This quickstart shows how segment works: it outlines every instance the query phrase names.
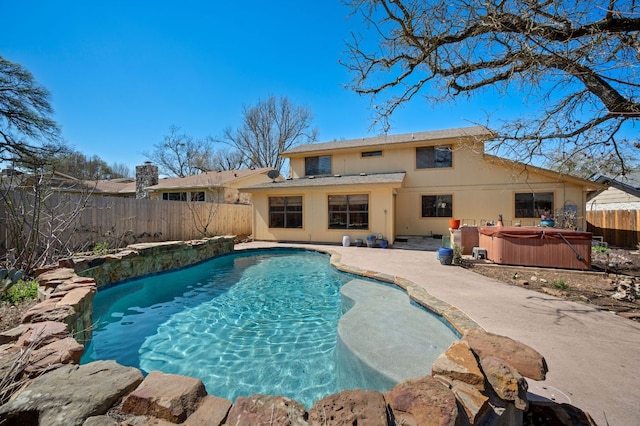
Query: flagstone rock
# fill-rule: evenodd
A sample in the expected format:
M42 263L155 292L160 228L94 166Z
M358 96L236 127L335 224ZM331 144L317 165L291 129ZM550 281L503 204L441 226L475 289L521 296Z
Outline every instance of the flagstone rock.
M72 306L62 305L58 306L59 299L55 298L52 298L35 305L31 308L23 315L22 320L23 323L32 323L50 321L67 323L71 327L74 321L77 314Z
M203 399L196 411L188 417L184 423L187 426L222 426L232 405L230 400L210 395L206 395Z
M29 323L26 324L21 324L9 330L4 331L0 332L0 346L5 344L15 342L26 332L33 326Z
M453 392L459 404L463 409L471 425L472 424L482 424L483 420L489 413L491 409L489 402L489 398L486 396L475 387L463 382L454 381L451 391Z
M41 302L33 306L22 316L22 323L35 323L48 321L61 322L69 326L70 332L74 334L80 343L88 341L90 337L90 331L92 323L93 309L92 302L96 291L95 287L80 287Z
M58 304L71 306L75 309L79 311L84 309L88 305L92 303L93 297L96 293L96 287L91 287L84 286L80 287L74 288L64 293Z
M386 403L382 394L376 391L364 390L345 390L343 391L323 398L315 403L308 413L308 419L309 425L316 426L368 425L377 426L383 426L388 424Z
M443 383L430 376L425 376L420 378L407 380L397 385L383 395L392 410L396 424L421 426L428 425L455 426L458 415L458 411L455 396Z
M154 417L142 416L138 416L130 418L125 421L120 423L119 426L175 426L176 423L168 421L163 419L159 419Z
M227 418L226 424L237 426L274 425L303 426L307 426L305 407L297 401L281 396L274 396L257 394L249 397L238 397L230 411Z
M190 415L196 411L202 398L207 394L202 380L173 374L166 374L159 371L151 371L139 386L124 399L122 406L122 412L128 414L151 416L177 423L183 422Z
M65 364L78 364L84 351L84 346L79 344L72 336L67 338L56 340L46 345L34 350L30 354L28 364L25 368L25 372L32 377L36 376Z
M37 276L38 284L46 286L52 282L61 282L72 279L74 277L75 273L74 269L70 268L55 268L57 269L52 269Z
M468 331L464 336L462 340L467 342L474 353L481 359L486 357L493 356L502 359L517 370L521 375L537 381L545 380L548 369L545 358L530 346L507 337L486 332L478 329Z
M80 425L89 417L104 414L121 398L133 390L143 379L140 371L134 368L122 366L113 361L98 361L80 366L76 365L66 365L37 377L11 400L0 407L0 418L5 419L8 425L14 424L75 426Z
M24 356L24 350L14 345L8 344L0 345L0 377L3 378L5 388L2 389L3 391L12 385L12 377L15 376L16 360L19 358Z
M116 420L106 415L99 416L88 417L82 425L83 426L119 426Z
M458 340L450 345L451 346L435 360L432 366L432 376L440 375L463 382L475 387L480 391L484 390L485 378L478 364L478 362L474 354L471 350L467 342Z
M16 346L37 348L57 340L66 338L70 336L69 328L67 324L61 322L45 321L44 322L25 324L17 328L21 329L25 329L16 342Z
M506 401L513 401L516 408L522 410L526 410L528 405L527 396L528 385L525 379L513 368L502 359L490 356L481 359L481 366L488 381L491 385L497 396Z

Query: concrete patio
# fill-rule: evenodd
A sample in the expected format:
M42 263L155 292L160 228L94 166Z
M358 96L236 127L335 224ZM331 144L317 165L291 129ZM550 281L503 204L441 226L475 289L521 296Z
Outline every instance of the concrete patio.
M544 294L505 284L474 273L460 267L440 265L434 253L438 246L418 246L386 249L333 245L293 244L262 242L237 244L236 249L248 249L282 247L295 247L334 252L340 255L344 265L404 278L427 290L433 296L458 308L487 331L507 336L531 346L545 356L549 369L546 382L529 381L530 392L561 402L568 402L588 412L599 425L636 425L640 416L640 324L604 311L599 311L589 306L563 300Z

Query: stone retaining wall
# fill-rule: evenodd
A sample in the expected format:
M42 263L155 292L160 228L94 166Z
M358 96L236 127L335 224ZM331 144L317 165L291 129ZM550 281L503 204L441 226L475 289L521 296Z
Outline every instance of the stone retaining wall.
M453 343L431 366L431 375L408 380L383 393L363 390L347 390L325 397L308 410L298 402L281 396L256 395L238 398L235 402L209 395L199 379L152 371L144 378L138 369L119 365L113 361L98 361L78 366L89 328L91 304L100 280L103 286L112 277L131 278L154 265L160 270L167 270L204 260L203 253L222 253L229 248L228 238L128 248L132 252L98 258L69 260L38 275L43 300L25 314L22 325L0 334L0 377L13 380L0 389L0 403L8 399L5 390L16 394L0 408L0 423L4 425L165 425L178 424L218 426L236 424L342 425L351 424L391 425L400 424L430 425L522 425L526 420L543 419L546 423L564 425L594 425L590 416L575 407L550 401L528 400L526 377L543 381L547 372L546 360L533 349L506 337L484 332L467 319L456 328L464 332L462 339ZM431 298L405 279L398 283L409 292L412 298L427 299ZM440 302L433 309L461 320L462 313ZM82 274L92 274L95 278L79 276L76 269ZM386 281L399 281L393 277L384 277ZM377 275L361 270L361 275ZM135 252L146 260L142 260L130 253ZM332 263L339 264L339 259L332 257Z
M93 278L98 288L110 283L114 283L155 273L172 270L191 265L224 254L234 252L234 236L209 238L201 240L165 242L161 243L143 243L130 245L116 253L100 256L91 255L77 256L61 261L59 266L72 269L79 275Z

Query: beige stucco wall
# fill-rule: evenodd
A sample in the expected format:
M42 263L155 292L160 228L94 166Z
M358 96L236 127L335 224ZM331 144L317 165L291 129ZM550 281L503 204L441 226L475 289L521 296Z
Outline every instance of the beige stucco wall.
M238 188L255 185L273 181L266 174L262 173L254 174L230 183L228 185L225 189L225 202L229 203L252 204L252 199L251 194L240 192ZM279 177L275 180L282 180L282 177Z
M356 238L365 239L368 234L381 234L392 242L395 238L393 208L393 188L390 184L373 188L365 188L355 185L348 186L292 189L281 192L253 192L254 218L254 238L258 240L275 241L294 241L338 243L342 241L343 236L348 235L353 242ZM369 194L369 230L358 230L328 229L328 196L343 194ZM303 228L297 229L268 228L269 212L268 198L280 196L303 196Z
M481 144L461 144L453 140L441 140L436 142L404 144L400 146L363 148L330 152L309 153L308 156L332 155L332 174L350 174L401 171L407 172L402 188L398 189L395 204L396 219L394 235L418 235L447 234L449 226L449 218L421 218L421 196L426 195L453 195L453 218L461 219L463 223L480 225L488 221L497 221L500 213L506 225L519 223L523 226L539 224L541 218L515 218L515 193L553 192L555 210L562 209L565 205L572 204L578 207L578 228L587 229L584 217L585 195L582 185L537 172L535 168L524 169L521 165L507 162L499 164L492 162L492 156L486 161ZM453 149L453 164L451 168L416 169L415 148L419 146L440 145L451 144ZM293 177L304 177L304 156L290 158ZM361 157L361 151L382 149L382 157ZM376 205L370 204L374 210ZM321 208L326 211L326 205Z
M522 218L515 218L515 193L552 192L554 196L554 208L558 210L569 204L577 206L579 219L578 227L585 229L584 212L585 195L581 186L531 171L527 172L520 167L513 168L511 162L504 165L494 164L471 150L461 148L454 151L453 167L448 169L427 169L423 170L409 169L402 189L398 190L397 203L398 209L396 230L398 234L418 235L445 234L449 226L447 218L421 218L421 195L451 194L453 198L453 217L461 220L463 224L480 225L488 221L497 221L501 213L506 226L518 223L524 226L540 224L540 217Z

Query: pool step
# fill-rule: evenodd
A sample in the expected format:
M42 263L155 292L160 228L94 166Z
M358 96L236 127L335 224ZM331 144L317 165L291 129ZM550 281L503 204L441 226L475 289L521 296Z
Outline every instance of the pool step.
M348 310L339 321L337 353L339 369L348 371L348 375L339 370L338 381L344 381L346 377L352 377L353 383L339 383L346 388L360 387L365 389L385 390L406 379L430 374L433 361L457 339L456 334L436 316L411 302L406 292L395 286L358 279L354 279L341 288L343 307Z

